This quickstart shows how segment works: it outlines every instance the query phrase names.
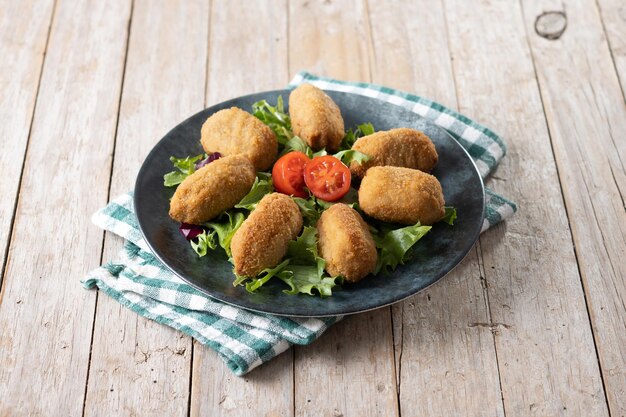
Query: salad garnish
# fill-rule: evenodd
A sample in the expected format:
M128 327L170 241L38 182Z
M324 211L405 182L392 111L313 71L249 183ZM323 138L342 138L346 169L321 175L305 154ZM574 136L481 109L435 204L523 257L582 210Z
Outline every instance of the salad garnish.
M341 286L344 277L339 276L331 277L325 270L325 260L318 255L318 234L315 226L322 212L337 202L342 202L357 210L368 223L378 251L378 262L374 275L391 271L409 259L414 245L431 230L432 226L423 226L419 223L409 226L384 223L370 218L359 209L357 192L351 185L349 165L354 162L361 163L368 161L371 157L351 148L355 141L376 131L371 123L360 124L354 129L348 129L337 152L331 155L324 149L316 152L308 146L306 142L292 133L290 116L285 112L283 98L279 97L274 107L264 99L252 105L252 114L272 129L278 140L280 156L270 172L257 172L257 177L250 191L234 208L227 210L215 219L202 225L181 224L180 230L200 258L219 247L231 258L230 241L237 230L262 198L267 194L277 191L291 196L300 209L304 220L304 227L299 237L289 243L287 254L282 262L273 268L267 268L256 277L236 276L233 285L243 285L248 292L256 292L274 277L288 286L282 291L287 294L299 294L318 295L322 297L331 296L333 290ZM164 175L164 186L169 187L176 186L192 173L222 156L217 153L183 157L170 157L174 170ZM441 221L452 225L456 218L456 209L445 206L445 216Z

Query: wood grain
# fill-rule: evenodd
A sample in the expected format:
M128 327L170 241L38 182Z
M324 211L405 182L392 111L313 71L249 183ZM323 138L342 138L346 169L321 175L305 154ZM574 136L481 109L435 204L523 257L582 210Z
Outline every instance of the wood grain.
M608 415L581 284L541 103L519 3L512 1L482 1L478 4L457 0L445 1L460 111L490 126L507 140L509 153L493 177L492 188L517 201L520 209L515 216L481 236L481 247L502 385L505 412L507 416Z
M242 377L235 376L214 352L196 342L194 350L194 357L190 415L194 417L201 416L213 417L218 416L257 416L274 417L293 416L294 391L293 386L293 350L289 350Z
M306 70L316 74L353 80L367 81L371 80L371 73L369 65L369 56L371 52L371 37L369 31L369 22L365 1L352 0L345 2L333 0L317 1L297 0L289 2L289 69L292 76L300 70Z
M582 0L568 5L567 12L569 28L558 41L549 42L532 34L529 37L555 155L563 189L589 309L610 409L613 416L626 415L626 264L626 211L623 203L626 192L626 108L617 77L612 64L608 45L602 31L601 22L593 1ZM559 7L560 3L546 4L530 0L524 4L524 16L528 28L536 15L546 6Z
M442 280L418 295L393 306L394 337L401 413L405 415L504 415L492 332L496 328L491 325L480 262L475 248L460 266ZM432 27L447 28L442 3L424 2L382 4L371 1L369 9L375 59L372 63L373 81L432 98L451 107L456 108L456 95L446 31L433 32Z
M124 67L132 0L69 2L0 0L0 121L2 175L0 182L0 264L6 264L0 297L0 416L87 415L327 415L362 416L427 415L588 416L626 416L626 263L626 214L625 210L626 110L624 103L626 68L626 8L619 0L523 1L510 0L390 2L296 0L159 2L135 0L127 63ZM520 211L509 221L488 232L457 270L427 291L394 307L346 318L311 346L294 348L242 378L234 376L213 351L168 328L143 319L104 296L82 290L77 280L101 262L102 233L88 221L92 212L106 203L111 172L111 197L130 189L145 154L168 129L205 105L247 93L282 87L299 69L339 78L375 82L425 95L459 110L503 134L510 151L488 185L519 203ZM547 10L564 11L569 25L558 41L541 38L534 31L535 17ZM122 240L105 235L104 258L114 258Z
M621 0L596 0L601 13L601 19L603 24L603 28L609 44L611 55L621 83L622 92L626 97L626 3ZM592 4L586 3L585 7L594 8ZM593 30L600 30L595 25Z
M456 91L448 45L447 24L442 4L421 0L416 2L404 3L396 1L387 3L369 2L369 19L371 27L373 48L371 59L372 80L376 83L414 93L436 101L451 108L457 108ZM441 30L432 31L435 27Z
M269 0L250 2L242 0L234 1L221 0L212 2L206 102L209 106L230 98L261 91L282 88L289 82L287 69L287 28L286 1ZM194 349L190 416L293 416L293 358L291 349L242 378L234 376L214 351L195 342Z
M265 90L285 88L290 78L287 66L287 44L287 0L263 0L252 3L241 0L232 1L216 0L212 4L211 17L210 48L206 95L206 104L209 106L228 99Z
M398 415L393 357L392 335L389 308L383 308L378 310L349 316L329 329L322 337L308 346L296 348L294 365L295 381L295 404L297 416L391 416Z
M398 414L390 308L382 309L350 317L333 327L321 338L312 345L295 349L295 415L311 416L315 415L372 416L393 416ZM289 62L292 75L300 69L314 70L317 74L346 79L370 81L369 59L371 51L371 38L366 3L357 0L346 3L329 1L322 2L300 1L290 2Z
M85 272L99 264L103 234L88 232L90 215L106 202L112 150L117 116L130 10L130 1L107 2L89 1L78 3L61 0L57 5L49 42L24 170L0 308L0 399L0 415L81 415L87 374L95 295L82 289L79 280Z
M110 193L112 197L132 190L138 170L147 154L159 139L175 125L203 107L208 36L209 0L158 2L136 0L134 4L115 151ZM91 362L84 415L111 416L123 411L124 415L186 416L190 389L191 338L168 327L143 318L104 294L99 294L96 313ZM103 259L115 259L122 246L122 238L106 233Z
M34 108L53 8L54 1L37 2L33 0L21 2L2 0L0 4L0 48L4 57L0 69L0 136L7 144L0 153L0 167L4 167L0 180L0 218L0 282L1 286L9 237L23 164Z

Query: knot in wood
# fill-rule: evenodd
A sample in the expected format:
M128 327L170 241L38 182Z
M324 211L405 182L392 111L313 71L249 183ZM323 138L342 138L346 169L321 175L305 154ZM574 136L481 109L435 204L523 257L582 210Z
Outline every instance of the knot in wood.
M535 23L535 30L538 35L549 40L556 40L560 38L564 32L567 26L567 17L565 13L560 11L548 11L537 16Z

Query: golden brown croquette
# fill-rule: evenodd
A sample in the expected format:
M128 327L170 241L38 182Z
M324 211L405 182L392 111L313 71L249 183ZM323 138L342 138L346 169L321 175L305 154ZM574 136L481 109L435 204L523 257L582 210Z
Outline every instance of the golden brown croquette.
M310 84L302 84L291 92L289 99L289 111L294 135L298 136L308 143L308 145L316 151L325 148L332 153L337 150L345 134L344 127L344 122L339 108L333 100L323 91Z
M358 139L351 148L370 156L370 160L361 164L353 162L350 166L353 176L362 177L368 169L374 166L395 166L416 169L426 172L430 172L438 162L438 155L434 145L430 138L420 131L407 128L399 128L377 132Z
M231 208L241 200L250 190L256 177L256 173L253 165L246 157L239 155L221 158L204 166L189 176L178 186L170 203L170 217L180 222L195 224L200 224L210 220L226 210Z
M326 260L326 270L332 276L341 275L349 282L357 282L374 271L377 263L377 253L375 243L366 223L356 211L343 203L336 203L322 213L317 225L319 238L318 247L321 257Z
M381 166L370 168L367 172L361 183L359 190L359 204L362 210L368 215L379 220L410 225L419 222L424 225L430 225L440 220L444 215L444 199L441 186L437 178L421 171L402 167Z
M234 235L231 241L231 251L236 273L241 276L253 277L259 274L262 270L276 266L286 254L289 242L298 236L303 226L303 219L298 205L288 196L278 193L272 193L264 196L249 216Z
M268 169L277 158L278 144L274 132L265 124L249 113L236 107L232 107L215 113L206 120L201 129L201 143L206 153L218 152L224 155L244 155L250 160L257 170L262 171Z

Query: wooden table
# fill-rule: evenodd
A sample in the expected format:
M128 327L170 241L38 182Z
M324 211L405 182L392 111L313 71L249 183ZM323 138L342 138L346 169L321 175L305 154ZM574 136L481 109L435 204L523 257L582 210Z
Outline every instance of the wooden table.
M294 415L349 416L626 416L626 105L626 4L621 0L483 0L401 1L331 0L56 1L0 0L0 168L0 251L2 270L0 303L0 416L290 416ZM131 189L141 162L159 138L182 119L207 106L238 95L283 87L301 69L339 78L383 84L430 97L487 125L506 138L510 151L487 185L518 202L520 209L514 218L486 233L459 268L432 287L400 304L347 318L310 346L294 348L242 378L233 376L213 351L169 328L140 317L104 295L82 289L79 281L87 271L114 257L123 242L90 224L90 215L112 197ZM564 11L568 24L560 39L551 40L536 33L535 21L545 11ZM539 23L540 29L557 32L564 16Z

